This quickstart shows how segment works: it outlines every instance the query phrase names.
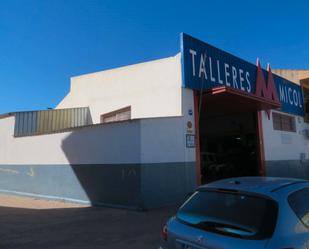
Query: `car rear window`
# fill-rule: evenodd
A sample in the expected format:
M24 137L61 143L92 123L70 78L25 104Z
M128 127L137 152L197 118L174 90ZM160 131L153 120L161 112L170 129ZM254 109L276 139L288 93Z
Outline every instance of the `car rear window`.
M178 220L189 225L208 231L246 239L265 239L272 236L276 224L278 209L277 203L269 198L235 192L205 190L196 192L182 205L177 214Z
M309 227L309 188L304 188L293 193L288 197L288 201L291 207L297 216L308 229Z

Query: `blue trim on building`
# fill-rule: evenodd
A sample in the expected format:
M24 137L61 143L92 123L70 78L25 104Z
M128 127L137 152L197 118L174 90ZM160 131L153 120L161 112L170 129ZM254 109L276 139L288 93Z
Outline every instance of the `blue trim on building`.
M279 160L273 161L275 160L269 160L271 161L266 161L266 175L268 176L283 177L287 177L305 179L309 180L309 160L303 160L305 161L297 160Z

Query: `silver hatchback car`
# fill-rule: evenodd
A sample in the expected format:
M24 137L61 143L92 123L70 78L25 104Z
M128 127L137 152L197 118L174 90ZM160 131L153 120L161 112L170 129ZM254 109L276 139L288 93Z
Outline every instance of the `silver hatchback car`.
M309 249L309 181L285 178L259 177L242 177L238 178L226 179L218 181L199 187L195 193L180 207L175 217L172 217L163 228L162 233L163 238L162 249Z

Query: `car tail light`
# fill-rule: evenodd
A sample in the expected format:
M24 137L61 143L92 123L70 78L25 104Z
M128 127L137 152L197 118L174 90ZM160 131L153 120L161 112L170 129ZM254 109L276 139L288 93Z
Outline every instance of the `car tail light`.
M162 229L162 237L164 241L167 241L168 237L167 227L167 223L166 225L165 223Z

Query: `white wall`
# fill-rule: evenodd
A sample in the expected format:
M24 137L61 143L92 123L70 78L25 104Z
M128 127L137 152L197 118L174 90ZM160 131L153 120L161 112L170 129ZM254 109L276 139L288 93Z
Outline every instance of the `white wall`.
M14 151L12 151L12 149L10 145L12 142L12 137L14 133L14 128L15 118L14 116L10 116L12 117L0 118L0 164L3 162L9 162L10 158L14 156Z
M14 128L14 117L7 118L0 119L0 164L55 164L101 164L136 163L140 163L140 126L139 122L126 122L88 127L86 127L68 132L59 133L44 135L13 138Z
M194 91L190 89L187 89L183 88L182 91L182 109L183 123L182 121L184 131L184 135L189 134L196 135L195 127L194 98ZM185 161L189 161L194 162L196 161L196 149L194 148L187 148L185 152ZM187 126L188 121L192 123L192 127L191 129L187 127ZM184 138L184 142L186 142L185 137Z
M70 92L57 107L58 109L63 108L82 107L89 106L94 123L99 123L101 114L107 113L127 106L131 106L132 114L132 119L158 117L181 116L181 70L180 53L174 57L167 58L114 69L75 77L71 78L71 88Z
M185 136L186 132L184 128L184 117L175 117L173 118L145 119L141 120L141 163L148 163L189 162L195 161L195 152L194 148L186 148L186 140Z
M273 125L272 114L269 120L266 113L262 111L263 129L264 144L265 154L265 160L300 160L300 153L306 153L306 159L309 159L309 140L303 134L303 129L309 129L309 124L304 122L303 117L295 116L296 120L296 132L290 132L274 130ZM276 110L271 112L277 112ZM282 114L289 115L284 113Z
M18 137L14 138L14 117L0 119L0 165L15 164L31 165L36 164L125 164L178 162L195 161L195 149L186 148L185 141L184 119L181 117L155 118L140 120L136 120L85 127L67 132L34 136Z

